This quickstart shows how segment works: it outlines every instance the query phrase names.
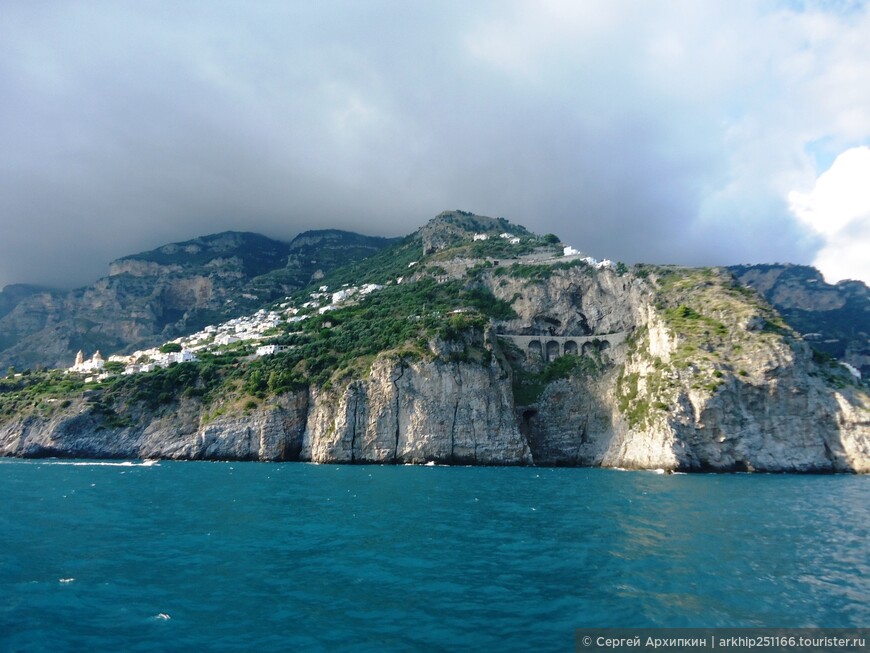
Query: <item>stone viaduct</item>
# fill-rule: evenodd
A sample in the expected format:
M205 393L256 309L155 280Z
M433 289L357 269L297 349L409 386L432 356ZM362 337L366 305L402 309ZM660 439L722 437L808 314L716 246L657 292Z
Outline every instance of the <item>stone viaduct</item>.
M613 333L584 336L517 335L497 334L497 337L510 341L516 346L526 353L528 358L542 358L549 361L564 355L586 355L596 351L600 352L623 343L626 339L628 332Z

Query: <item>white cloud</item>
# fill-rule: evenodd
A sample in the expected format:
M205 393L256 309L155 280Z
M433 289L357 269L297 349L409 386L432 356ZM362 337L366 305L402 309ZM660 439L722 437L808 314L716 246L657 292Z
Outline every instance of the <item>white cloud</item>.
M824 244L817 254L813 264L819 268L830 283L845 279L858 279L870 284L870 147L858 147L847 150L838 156L831 167L818 177L812 190L806 193L794 191L789 194L789 202L792 213L822 237Z

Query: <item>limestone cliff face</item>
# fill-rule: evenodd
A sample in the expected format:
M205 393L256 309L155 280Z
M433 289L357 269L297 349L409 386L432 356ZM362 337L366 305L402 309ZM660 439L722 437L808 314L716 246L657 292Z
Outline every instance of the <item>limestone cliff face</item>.
M836 471L870 472L870 407L866 393L851 387L836 389L815 374L809 350L801 345L793 348L772 339L764 350L758 351L738 374L723 375L711 384L702 366L675 369L664 361L674 348L658 349L666 358L652 356L641 347L629 359L622 374L623 391L643 403L644 413L632 420L630 399L628 417L618 409L621 397L617 396L612 415L614 437L607 437L600 463L606 466L676 470L829 472ZM651 326L645 343L667 342L669 335L662 326ZM631 378L632 388L625 388L626 378Z
M555 381L546 388L536 404L517 408L517 416L521 430L528 440L535 464L558 466L601 466L616 432L613 407L612 387L615 382L615 375L610 374L596 380L574 378Z
M51 417L30 416L3 424L0 428L0 455L33 457L154 458L204 460L296 460L301 446L308 401L307 392L281 396L262 410L207 421L201 405L194 401L184 400L168 409L155 412L141 411L133 426L118 427L88 400L80 399Z
M631 331L629 342L607 352L604 369L551 382L534 402L516 407L516 418L537 464L598 466L674 470L831 472L836 471L870 472L870 404L866 390L856 385L836 363L817 363L808 344L778 321L776 315L756 295L732 286L728 273L711 271L668 280L626 278L609 271L591 275L580 269L556 273L544 284L512 279L506 282L493 276L491 288L500 297L522 296L513 305L519 315L513 326L517 331L561 335Z
M544 282L515 277L507 274L489 276L485 281L495 296L510 302L518 316L515 320L505 322L499 327L500 331L521 334L548 334L561 336L603 334L632 330L643 318L641 314L647 303L645 296L650 292L647 284L632 277L619 275L609 270L597 272L588 267L576 268L555 272Z
M428 362L405 362L381 359L366 379L352 382L340 390L313 393L313 405L303 440L301 459L317 462L369 462L471 464L528 464L532 462L529 447L519 431L513 415L513 404L508 375L496 364L485 365L436 361Z
M613 438L604 433L607 449L599 462L605 466L726 471L794 471L799 472L870 471L870 405L866 391L854 385L837 365L825 367L815 363L809 346L793 333L767 322L771 315L760 303L738 301L708 280L708 287L695 292L695 310L686 306L663 310L648 303L618 377L612 401Z
M124 258L109 263L109 276L118 276L124 274L137 277L159 276L181 272L184 268L180 265L168 265L162 264L152 261L143 260L132 258Z

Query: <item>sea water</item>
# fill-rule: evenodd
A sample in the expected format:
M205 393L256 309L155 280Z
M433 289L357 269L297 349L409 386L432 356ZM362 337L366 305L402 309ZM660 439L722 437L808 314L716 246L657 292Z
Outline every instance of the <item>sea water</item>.
M870 625L870 476L674 475L593 469L413 467L191 462L128 463L0 460L0 651L341 651L572 650L575 627L703 626L837 627Z

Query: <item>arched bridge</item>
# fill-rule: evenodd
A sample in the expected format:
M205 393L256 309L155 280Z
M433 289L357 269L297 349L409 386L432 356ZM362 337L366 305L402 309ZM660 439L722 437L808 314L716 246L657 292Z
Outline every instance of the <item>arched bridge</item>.
M583 336L516 335L504 334L497 334L497 337L510 341L524 352L531 359L536 357L551 361L563 355L587 355L596 351L600 352L621 344L626 340L628 332L613 333Z

